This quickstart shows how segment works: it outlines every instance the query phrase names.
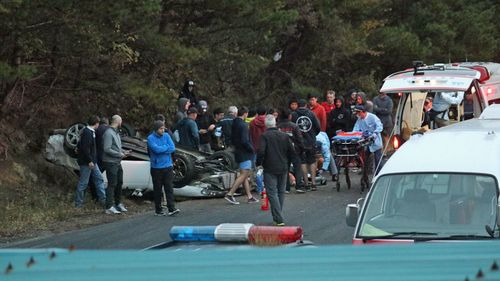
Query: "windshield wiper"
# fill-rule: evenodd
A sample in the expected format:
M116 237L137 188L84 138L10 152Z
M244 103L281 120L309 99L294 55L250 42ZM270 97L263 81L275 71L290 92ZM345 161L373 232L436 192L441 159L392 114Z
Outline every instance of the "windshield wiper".
M395 232L390 234L377 236L361 236L360 239L361 237L364 241L367 240L376 239L380 239L395 238L403 236L431 236L438 235L438 233L430 232L419 232L414 231L410 232ZM413 239L413 237L410 237L410 239Z
M489 235L485 235L467 234L458 234L456 235L452 235L445 237L438 237L432 240L480 240L495 239Z

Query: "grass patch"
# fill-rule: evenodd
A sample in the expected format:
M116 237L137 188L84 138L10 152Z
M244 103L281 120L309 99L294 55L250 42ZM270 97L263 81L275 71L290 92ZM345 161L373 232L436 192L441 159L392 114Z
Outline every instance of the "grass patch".
M40 160L35 157L35 159L8 163L0 163L0 243L35 237L44 234L53 234L113 221L129 217L134 214L152 210L152 202L141 200L128 200L124 196L123 200L130 212L117 216L106 215L102 206L93 203L88 191L83 208L74 208L74 199L76 186L78 178L73 173L62 168Z

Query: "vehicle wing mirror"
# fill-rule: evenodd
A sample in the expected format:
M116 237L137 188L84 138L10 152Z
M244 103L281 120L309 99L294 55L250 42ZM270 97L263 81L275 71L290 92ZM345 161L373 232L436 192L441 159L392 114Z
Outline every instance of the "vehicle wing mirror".
M348 226L355 227L359 216L360 208L360 202L365 199L363 198L359 198L356 203L348 204L346 208L346 223Z
M500 226L500 205L497 205L496 208L497 208L496 213L497 214L496 217L496 222L497 226Z

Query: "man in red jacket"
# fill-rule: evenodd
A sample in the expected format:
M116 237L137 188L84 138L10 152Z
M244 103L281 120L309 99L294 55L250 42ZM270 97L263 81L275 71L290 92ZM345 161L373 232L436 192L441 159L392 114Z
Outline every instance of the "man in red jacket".
M309 108L315 115L319 121L320 125L321 131L325 132L326 131L327 123L327 118L325 110L322 105L318 103L317 98L318 98L317 94L310 94L308 95L309 103Z
M259 147L260 139L261 135L265 132L266 128L265 123L266 111L267 111L265 107L259 106L256 111L257 111L257 116L250 122L249 127L249 135L255 152L256 151L257 151Z
M336 108L335 105L335 96L336 94L334 90L328 90L326 93L325 97L325 101L322 103L320 104L324 107L327 117L332 110Z

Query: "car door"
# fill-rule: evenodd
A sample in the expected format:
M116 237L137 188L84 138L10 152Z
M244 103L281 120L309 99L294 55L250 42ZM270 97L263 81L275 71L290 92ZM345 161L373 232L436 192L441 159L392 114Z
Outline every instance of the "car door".
M150 165L149 161L139 160L122 160L123 178L123 189L152 189L152 182L150 174ZM107 182L107 178L104 172L105 182Z

